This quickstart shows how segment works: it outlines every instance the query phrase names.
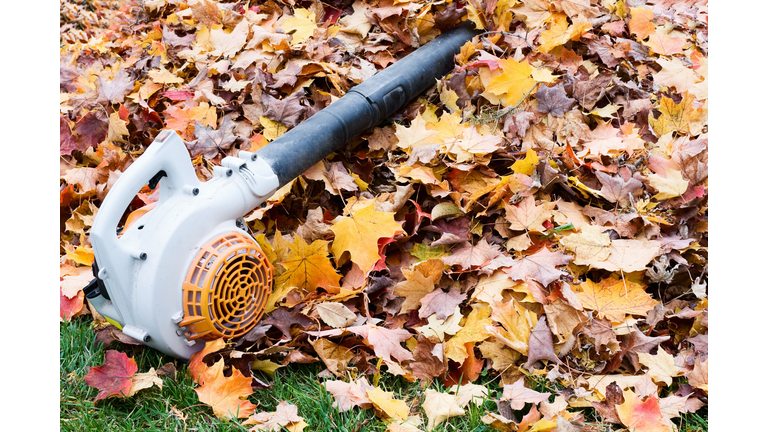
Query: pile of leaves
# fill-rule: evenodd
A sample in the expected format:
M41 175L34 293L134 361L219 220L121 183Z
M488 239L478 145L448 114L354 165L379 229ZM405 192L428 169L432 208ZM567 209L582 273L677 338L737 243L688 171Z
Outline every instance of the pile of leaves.
M90 312L81 289L90 279L93 254L87 233L109 188L163 129L174 129L185 141L198 177L206 181L224 156L259 149L346 93L350 88L465 20L483 32L462 47L453 70L420 98L279 190L265 205L244 218L276 270L275 283L264 319L249 333L235 341L213 340L189 362L200 400L218 416L241 418L255 430L302 430L307 424L288 401L272 413L258 412L246 396L269 385L268 374L295 363L324 362L325 389L333 395L339 410L370 409L394 431L427 430L498 394L482 421L501 431L583 430L583 408L594 408L604 422L638 431L674 430L673 419L707 405L708 324L707 283L707 0L525 0L409 1L405 0L259 1L164 0L122 1L91 0L61 2L60 126L61 130L61 320ZM136 366L114 354L104 364L121 364L123 381L98 394L127 396L160 380L154 372L136 379ZM422 382L426 390L413 400L400 400L377 384L382 373ZM131 203L131 211L156 202L157 194L146 186ZM557 394L529 389L531 376L548 380ZM111 326L113 338L129 339ZM445 391L426 388L437 381Z

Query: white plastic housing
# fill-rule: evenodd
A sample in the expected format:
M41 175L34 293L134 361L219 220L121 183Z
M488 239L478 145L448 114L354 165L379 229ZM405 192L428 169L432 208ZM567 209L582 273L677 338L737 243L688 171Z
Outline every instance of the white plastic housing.
M204 340L188 341L177 324L182 318L182 283L199 248L210 239L225 232L240 231L235 222L268 198L279 186L277 177L266 162L251 159L251 153L241 152L241 158L227 157L215 171L212 180L199 182L190 160L190 156L182 140L173 130L163 130L143 155L135 161L115 183L103 202L94 220L90 237L99 271L99 276L104 282L111 300L100 296L90 300L99 313L120 323L125 333L169 355L186 359L204 347ZM125 211L139 190L161 170L167 174L159 182L160 193L158 202L154 208L117 236L116 230Z

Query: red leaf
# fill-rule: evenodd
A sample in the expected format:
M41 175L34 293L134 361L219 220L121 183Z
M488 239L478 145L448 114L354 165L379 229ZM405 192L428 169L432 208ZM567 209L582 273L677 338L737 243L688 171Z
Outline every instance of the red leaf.
M84 151L89 147L95 147L106 138L109 127L108 121L105 115L100 111L94 112L89 112L76 123L74 129L78 136L78 149Z
M73 150L77 149L82 150L78 146L76 139L72 133L70 125L65 116L60 116L60 155L69 155Z
M98 394L95 401L106 398L113 395L126 397L132 385L132 377L138 370L137 364L133 358L129 358L126 354L113 350L108 350L105 354L105 361L103 365L96 367L91 367L89 372L84 378L86 384L99 390Z
M73 296L71 299L62 293L60 287L60 318L64 320L64 321L68 321L84 308L84 295L82 291L78 291L77 295Z

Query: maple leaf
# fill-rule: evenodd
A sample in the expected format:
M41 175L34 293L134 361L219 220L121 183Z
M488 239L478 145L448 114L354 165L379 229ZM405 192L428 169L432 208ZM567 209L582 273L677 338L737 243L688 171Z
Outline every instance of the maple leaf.
M134 84L135 80L131 80L126 69L121 68L114 76L111 81L106 81L100 76L98 77L99 81L99 95L97 102L105 105L110 104L119 104L124 102L124 96L134 89Z
M118 396L127 397L132 385L132 376L138 371L138 367L133 357L129 358L126 354L113 350L107 350L105 353L105 361L101 366L91 367L87 375L83 378L86 384L99 390L94 402L112 396Z
M679 92L687 92L700 79L692 69L685 66L680 59L673 57L670 61L662 58L657 59L657 63L662 66L662 70L657 73L653 73L654 81L664 86L673 87Z
M427 277L420 271L408 269L403 269L402 273L406 280L398 283L393 290L393 294L398 296L405 297L405 300L401 306L401 313L406 313L411 310L420 308L420 300L435 289L435 282L433 278Z
M557 270L557 266L568 264L573 258L560 252L552 252L544 248L534 254L526 256L519 260L515 260L512 266L503 269L513 280L526 280L526 278L530 278L539 282L546 286L566 274L564 271Z
M642 7L631 7L630 12L631 18L628 24L629 31L633 34L635 34L638 40L643 40L655 31L655 26L652 22L654 15L653 10Z
M401 362L407 360L413 360L413 355L399 344L412 337L411 333L404 329L389 329L371 324L367 324L362 326L351 327L347 329L364 338L368 344L372 346L376 355L386 361L392 361L392 357Z
M662 200L677 197L682 195L687 191L689 184L688 180L683 178L681 171L671 169L667 169L665 178L657 174L651 174L647 177L650 185L659 192L653 196L655 199Z
M649 47L653 52L667 56L670 56L683 53L682 49L686 45L686 41L683 39L670 36L667 32L660 28L656 28L654 33L651 34L648 41L642 43ZM678 88L679 91L684 91L688 89L684 89Z
M207 366L202 360L209 354L220 351L227 347L224 338L218 338L210 341L206 341L204 348L191 356L189 362L189 372L193 382L201 385L205 383L208 378L216 372Z
M417 341L416 345L412 350L414 361L410 362L407 367L415 377L423 379L429 380L442 375L447 371L447 365L443 362L442 353L438 351L442 348L442 344L432 342L427 335L419 335ZM436 354L440 355L439 358Z
M429 420L427 427L429 431L446 420L451 417L465 415L465 412L460 405L458 396L447 393L443 393L432 389L428 389L424 392L425 396L422 406Z
M482 268L489 267L495 260L505 257L497 247L490 245L485 239L481 239L475 246L469 243L464 243L463 246L454 252L449 256L445 256L440 259L448 266L459 265L464 270L469 270L473 268Z
M65 322L67 322L84 310L85 304L84 305L85 297L82 290L78 291L72 296L70 297L64 294L63 288L60 288L60 319Z
M395 124L395 131L394 135L398 138L397 146L409 151L422 146L427 146L439 142L437 139L439 132L434 130L428 130L426 121L420 114L410 122L410 126L406 127L399 124Z
M354 357L354 353L349 348L341 346L322 338L318 339L310 342L310 343L315 351L324 363L330 372L337 376L343 376L349 362Z
M147 373L135 373L132 378L131 382L131 386L126 397L131 397L137 392L141 390L156 386L162 390L163 382L153 367Z
M659 399L654 395L649 396L645 401L641 401L633 391L623 391L624 403L616 406L616 411L622 423L632 430L639 432L668 432L672 430L671 426L661 413L659 405Z
M544 53L548 53L557 47L566 43L571 40L577 40L583 32L593 27L588 20L580 16L572 19L573 23L569 25L567 15L560 13L554 13L552 17L551 23L548 29L541 32L540 39L541 44L539 50Z
M219 153L228 149L236 142L238 137L232 133L236 126L232 121L230 117L225 117L217 130L208 127L197 121L195 121L194 135L197 139L193 141L186 143L188 149L193 157L201 155L209 159L215 158Z
M463 317L460 311L460 307L457 305L453 312L445 319L440 319L434 313L427 318L427 325L413 328L417 331L430 338L435 338L440 341L445 341L445 334L453 335L463 328L459 324Z
M532 69L530 65L525 61L519 62L513 59L501 59L498 63L502 70L501 74L490 79L486 91L498 96L506 95L505 106L515 106L521 103L533 89L537 82L531 77Z
M647 266L655 257L659 255L661 243L655 240L650 241L644 240L626 240L620 239L612 241L610 247L611 253L605 261L596 261L590 262L591 266L611 271L621 271L626 273L645 270Z
M379 260L378 239L392 237L403 231L401 226L394 219L394 212L376 212L372 204L358 210L337 222L330 228L335 234L332 249L334 256L338 262L344 252L349 251L352 261L358 265L363 272L367 274Z
M315 15L314 13L302 8L294 8L294 16L284 20L282 26L286 33L292 33L292 38L291 45L294 46L302 44L307 39L312 36L313 32L317 28Z
M675 131L681 133L690 133L693 126L704 118L705 114L702 108L693 108L694 98L690 93L686 92L682 100L676 105L671 98L663 97L659 105L659 111L662 113L657 117L649 117L648 121L657 136L662 136L670 132Z
M608 258L611 254L610 247L611 242L608 234L603 233L599 227L592 225L584 225L579 234L571 234L562 238L559 242L567 249L576 253L573 262L578 265L590 265L591 262L598 261L602 261Z
M460 290L456 289L452 289L447 292L440 289L436 289L423 297L420 301L422 305L419 311L419 318L426 318L433 314L439 319L444 320L454 313L454 309L466 299L466 294L462 294Z
M248 34L249 24L247 20L242 20L229 34L222 29L211 29L209 42L213 49L210 53L210 55L219 57L230 58L237 54L245 44Z
M296 236L290 246L290 251L285 260L279 263L285 270L275 280L275 291L285 294L294 286L308 292L314 292L319 287L327 288L332 287L338 287L340 283L340 277L337 273L329 258L328 241L316 240L309 246L301 237Z
M458 363L462 364L469 355L467 349L466 345L482 341L491 336L490 332L485 327L493 324L490 318L491 312L491 307L475 307L468 316L465 324L447 343L445 347L445 356L450 359Z
M603 197L613 203L618 202L620 206L624 207L630 204L630 197L633 197L641 191L643 185L641 181L634 177L632 177L625 181L621 176L611 176L598 170L595 174L603 186L600 191Z
M552 217L552 211L557 203L551 202L546 202L536 206L535 199L531 194L516 205L510 205L505 202L506 218L510 223L509 228L515 230L535 231L542 232L546 231L542 224L547 221Z
M578 287L583 291L577 293L578 298L584 308L596 311L598 317L608 319L614 322L623 322L626 314L645 316L658 302L646 293L643 286L626 279L609 278L596 283L588 279Z
M366 395L373 405L376 415L383 418L387 418L403 420L407 418L409 411L409 407L404 401L394 398L392 392L387 392L377 387L366 390Z
M195 389L200 401L212 407L214 414L218 417L224 417L245 418L252 414L256 407L245 398L254 392L251 386L252 378L244 376L239 370L233 369L231 376L225 377L223 373L224 360L221 359L211 367L212 371L203 385Z
M278 99L266 93L262 93L261 103L267 108L263 115L269 119L283 124L289 127L295 127L306 112L306 108L300 104L301 97L305 94L302 89L291 94L287 97L283 99Z
M366 37L372 26L366 12L369 10L369 7L359 0L357 0L352 4L353 14L343 17L339 20L339 24L341 24L340 31L359 34L362 38Z
M473 155L484 155L496 151L502 142L502 138L493 134L483 135L479 134L476 127L472 126L462 130L462 138L456 140L451 146L449 151L457 154L457 162L464 162L472 159Z
M605 400L597 402L592 400L592 406L596 409L603 419L604 421L614 423L621 423L618 413L616 411L616 406L624 403L624 399L622 390L615 382L611 382L605 389Z
M276 407L274 412L262 412L254 414L243 422L242 425L256 425L249 431L258 432L262 431L271 432L279 432L285 430L293 432L301 432L307 425L303 418L298 415L298 407L286 401L281 401Z
M569 110L575 101L576 99L568 98L564 88L563 83L559 83L552 87L542 86L538 89L535 96L539 104L534 108L539 112L545 114L550 113L556 117L563 117L565 113Z
M525 387L524 378L521 378L512 385L503 385L503 392L500 400L509 401L510 407L513 410L522 410L527 402L536 405L549 399L550 393L542 393Z
M502 325L505 331L499 333L505 338L504 342L509 346L524 355L528 355L528 343L531 331L537 318L536 314L524 308L523 309L517 301L513 300L508 302L501 302L492 304L493 311L490 318Z
M326 390L333 395L334 399L332 407L336 408L341 412L349 411L356 406L366 409L371 408L372 404L366 393L369 389L375 388L370 385L364 376L356 380L348 383L343 381L335 380L326 380L323 384Z
M305 329L315 322L302 314L298 309L289 311L287 308L278 308L278 309L271 311L267 317L260 322L263 324L267 324L272 325L280 330L286 338L291 338L291 327L294 325L298 325Z
M90 147L96 148L107 136L109 128L109 123L106 115L102 111L88 112L79 120L75 123L74 130L77 135L78 149L84 150Z
M658 353L654 355L647 353L639 353L638 355L640 364L649 367L648 375L655 381L659 382L663 382L668 386L671 386L673 377L680 376L685 372L675 365L674 357L659 347Z

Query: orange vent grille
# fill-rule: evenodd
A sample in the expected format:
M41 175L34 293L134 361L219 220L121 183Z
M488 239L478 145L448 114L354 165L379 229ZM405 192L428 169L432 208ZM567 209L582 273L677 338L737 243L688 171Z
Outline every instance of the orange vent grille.
M232 232L220 236L202 246L191 267L183 284L183 308L185 317L178 325L187 327L191 334L188 339L214 339L220 337L231 338L241 336L249 331L260 319L271 291L273 275L273 268L258 245L249 237L237 232Z

